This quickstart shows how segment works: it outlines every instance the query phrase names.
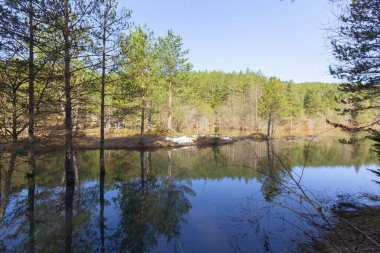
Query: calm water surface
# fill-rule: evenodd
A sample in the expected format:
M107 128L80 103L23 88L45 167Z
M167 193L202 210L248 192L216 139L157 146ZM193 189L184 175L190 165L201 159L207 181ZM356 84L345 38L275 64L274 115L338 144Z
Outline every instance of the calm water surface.
M298 196L298 182L312 199L328 206L353 194L364 192L379 193L379 187L372 181L377 179L368 169L377 167L377 157L370 150L370 143L362 143L354 146L342 145L335 140L321 140L314 142L309 146L307 141L277 141L272 144L248 142L239 142L232 145L213 148L191 148L142 152L117 150L106 151L106 176L99 177L99 151L76 151L76 183L73 189L65 189L64 158L62 153L41 155L37 161L37 175L34 180L25 178L26 165L26 154L1 153L0 251L11 252L63 252L67 251L82 252L298 252L300 246L309 242L309 237L304 233L315 234L319 231L311 224L311 220L319 221L315 211L304 199Z

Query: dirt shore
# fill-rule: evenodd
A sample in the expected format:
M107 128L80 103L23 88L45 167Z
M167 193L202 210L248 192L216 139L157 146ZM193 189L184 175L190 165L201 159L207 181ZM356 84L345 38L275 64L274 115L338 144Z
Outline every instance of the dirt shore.
M140 140L140 136L119 136L109 137L105 139L105 149L109 150L116 149L136 150L147 149L178 148L176 147L196 146L201 147L225 145L233 143L239 140L250 138L251 139L264 140L263 136L230 137L216 136L212 135L206 136L191 137L188 142L184 141L179 142L174 138L164 136L146 135L142 141ZM65 136L60 136L40 137L36 138L36 148L37 152L48 152L62 150L65 145ZM79 135L74 137L74 146L76 150L91 150L100 148L100 139L96 136ZM16 145L11 142L0 144L0 148L4 150L11 151L25 152L28 149L29 145L28 139L24 138L18 141Z

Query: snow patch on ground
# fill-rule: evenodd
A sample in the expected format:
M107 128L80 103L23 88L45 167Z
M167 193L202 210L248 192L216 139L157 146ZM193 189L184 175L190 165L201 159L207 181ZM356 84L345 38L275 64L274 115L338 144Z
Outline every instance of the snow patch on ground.
M195 140L200 137L204 137L202 136L198 136L194 135L191 137L184 136L178 137L166 137L167 142L168 141L171 141L176 143L179 144L194 143ZM207 137L214 137L219 138L222 140L228 141L232 141L232 138L228 136L223 136L211 135Z
M196 139L197 138L183 136L181 137L166 137L166 140L176 142L174 143L180 144L189 143L193 143Z

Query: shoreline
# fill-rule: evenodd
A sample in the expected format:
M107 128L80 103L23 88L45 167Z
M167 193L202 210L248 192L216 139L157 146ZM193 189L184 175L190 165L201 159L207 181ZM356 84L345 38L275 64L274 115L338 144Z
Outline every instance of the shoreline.
M243 140L251 140L259 142L267 141L268 139L265 134L259 133L249 135L241 136L205 135L198 135L174 137L153 135L145 135L143 143L140 142L140 136L114 136L105 138L105 144L104 148L107 150L146 150L169 149L185 147L209 147L227 145ZM54 135L56 136L42 137L36 137L35 148L37 153L52 152L62 150L65 146L65 137L62 135ZM97 136L80 134L73 137L74 149L77 150L95 150L100 149L100 138ZM21 138L15 145L11 141L0 144L0 149L5 151L22 153L27 151L29 146L29 142L27 138ZM273 140L290 140L309 139L317 136L279 136Z
M180 137L171 137L150 135L146 135L143 142L140 142L140 136L129 136L111 137L105 138L105 143L104 148L107 150L116 150L120 149L129 150L143 150L166 149L195 146L198 147L205 147L226 145L231 144L240 140L249 139L253 139L259 141L264 141L267 139L261 138L261 139L250 136L237 137L206 135L195 137L188 137L184 136ZM64 136L53 136L49 137L36 137L35 148L37 153L61 150L65 147ZM100 149L100 138L92 136L76 136L74 139L74 150L95 150ZM0 144L0 149L12 152L26 152L28 149L29 143L27 138L22 138L15 145L11 141L6 143ZM181 138L188 138L190 141L176 141Z

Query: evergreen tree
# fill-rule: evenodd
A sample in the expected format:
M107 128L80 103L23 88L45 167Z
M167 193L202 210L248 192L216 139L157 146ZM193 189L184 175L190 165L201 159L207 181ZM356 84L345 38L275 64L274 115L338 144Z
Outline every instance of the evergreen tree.
M322 107L321 94L314 89L308 89L306 92L304 100L304 107L306 115L311 116L315 116L321 111Z
M353 117L354 125L358 129L365 130L374 133L378 133L375 126L380 123L376 118L373 123L368 125L361 125L357 120L357 114L367 110L376 109L380 106L378 99L380 92L380 67L379 63L380 59L380 46L379 42L380 34L380 0L358 0L352 2L343 9L343 13L339 17L340 23L336 30L336 33L331 41L334 56L337 60L337 64L330 67L330 71L332 75L346 82L341 85L341 90L347 94L346 98L342 102L347 105L342 111L343 114L349 114ZM335 124L345 129L350 126Z
M105 116L105 94L106 78L109 77L110 73L116 69L118 61L116 56L119 55L121 33L128 27L128 20L130 16L130 11L124 10L119 14L117 9L118 1L116 0L98 0L94 22L97 23L99 28L95 30L95 38L100 42L101 46L101 91L100 126L100 169L103 174L104 172L104 138Z
M275 125L282 123L287 116L288 112L288 106L286 102L286 99L284 95L284 88L280 80L272 76L263 86L262 96L260 97L258 106L259 112L259 116L267 121L267 137L272 138L274 134L275 129Z
M147 28L138 26L125 38L121 45L122 51L125 57L124 75L127 81L125 87L127 95L132 95L141 100L140 104L141 112L140 141L143 143L145 118L145 110L147 106L147 102L152 86L157 67L156 60L156 50L154 44L153 32Z
M165 76L167 84L168 98L168 105L167 128L169 131L173 131L172 124L172 117L173 95L173 86L179 85L184 78L184 74L190 70L192 66L188 61L187 56L190 50L183 50L182 47L183 46L182 39L179 35L175 35L173 31L169 30L166 36L159 38L159 46L161 69L160 67L161 74Z

